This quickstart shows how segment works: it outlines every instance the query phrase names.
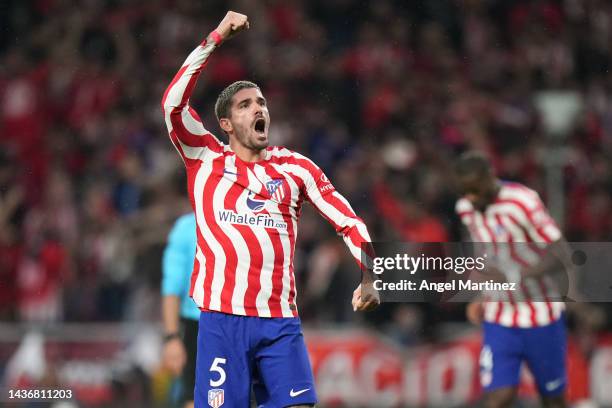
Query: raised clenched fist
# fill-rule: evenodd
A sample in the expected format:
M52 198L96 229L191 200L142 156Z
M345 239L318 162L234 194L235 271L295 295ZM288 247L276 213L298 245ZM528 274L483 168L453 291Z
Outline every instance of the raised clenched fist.
M249 28L248 16L232 11L228 11L224 18L219 24L215 31L221 36L222 40L226 40L230 38L236 34L244 30Z

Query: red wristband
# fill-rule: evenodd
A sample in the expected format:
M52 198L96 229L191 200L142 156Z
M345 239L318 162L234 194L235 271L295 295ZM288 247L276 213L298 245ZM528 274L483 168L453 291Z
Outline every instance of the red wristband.
M213 40L217 46L221 44L223 40L219 33L217 33L214 29L209 35Z

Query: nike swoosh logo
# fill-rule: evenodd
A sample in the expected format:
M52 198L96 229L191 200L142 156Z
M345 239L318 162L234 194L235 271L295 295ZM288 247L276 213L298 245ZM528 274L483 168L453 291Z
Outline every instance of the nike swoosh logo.
M559 386L563 384L564 380L560 378L556 380L548 382L545 385L547 391L552 391L559 387Z
M306 388L298 391L294 391L292 388L290 391L290 397L296 397L310 390L310 388Z
M239 174L226 170L228 169L224 169L224 173L226 174L237 175Z

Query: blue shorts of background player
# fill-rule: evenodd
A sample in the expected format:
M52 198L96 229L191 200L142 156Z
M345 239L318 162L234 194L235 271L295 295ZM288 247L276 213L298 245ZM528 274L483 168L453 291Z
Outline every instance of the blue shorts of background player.
M567 381L566 366L567 338L564 319L562 318L547 326L528 328L513 328L485 322L483 326L483 346L480 357L480 379L485 392L489 392L506 387L517 387L520 379L520 370L522 362L526 363L534 378L538 390L541 396L546 397L560 396L564 393Z
M278 408L299 405L314 405L317 401L312 372L301 328L300 318L265 318L225 314L217 312L202 312L200 316L196 370L195 407L222 406L244 408L250 408L251 384L259 408Z

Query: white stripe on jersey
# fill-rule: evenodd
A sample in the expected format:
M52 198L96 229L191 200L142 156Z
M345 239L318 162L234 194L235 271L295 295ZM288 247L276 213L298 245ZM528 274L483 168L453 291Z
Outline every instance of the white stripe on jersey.
M197 173L194 185L194 194L196 221L201 230L201 234L213 253L220 254L224 252L222 246L217 240L208 226L203 207L204 200L210 200L210 197L204 197L204 186L209 177L212 172L212 168L213 162L203 161ZM223 256L215 257L212 283L210 292L208 294L210 301L210 306L211 310L220 310L220 302L219 281L224 279L224 272L226 260ZM201 307L203 305L197 304Z
M188 109L184 109L181 113L181 118L184 126L187 131L197 136L203 136L209 133L204 127L202 123L193 117L192 113Z
M496 320L496 318L499 308L504 306L502 304L500 301L486 301L486 303L487 307L485 307L484 312L484 321L491 322L497 321Z
M524 243L528 241L527 237L522 229L511 220L506 214L500 213L499 216L501 220L502 226L508 230L509 235L512 239L512 242ZM515 246L514 249L519 257L526 262L531 265L533 265L538 262L540 258L538 254L532 250L526 245L518 245L518 247Z
M201 159L202 156L205 151L205 148L201 147L195 147L189 146L178 140L178 142L180 145L186 158L193 160Z
M510 327L513 326L514 308L507 293L504 293L503 296L504 297L501 301L501 305L502 311L497 322L498 323L504 326ZM489 306L485 305L485 308Z

